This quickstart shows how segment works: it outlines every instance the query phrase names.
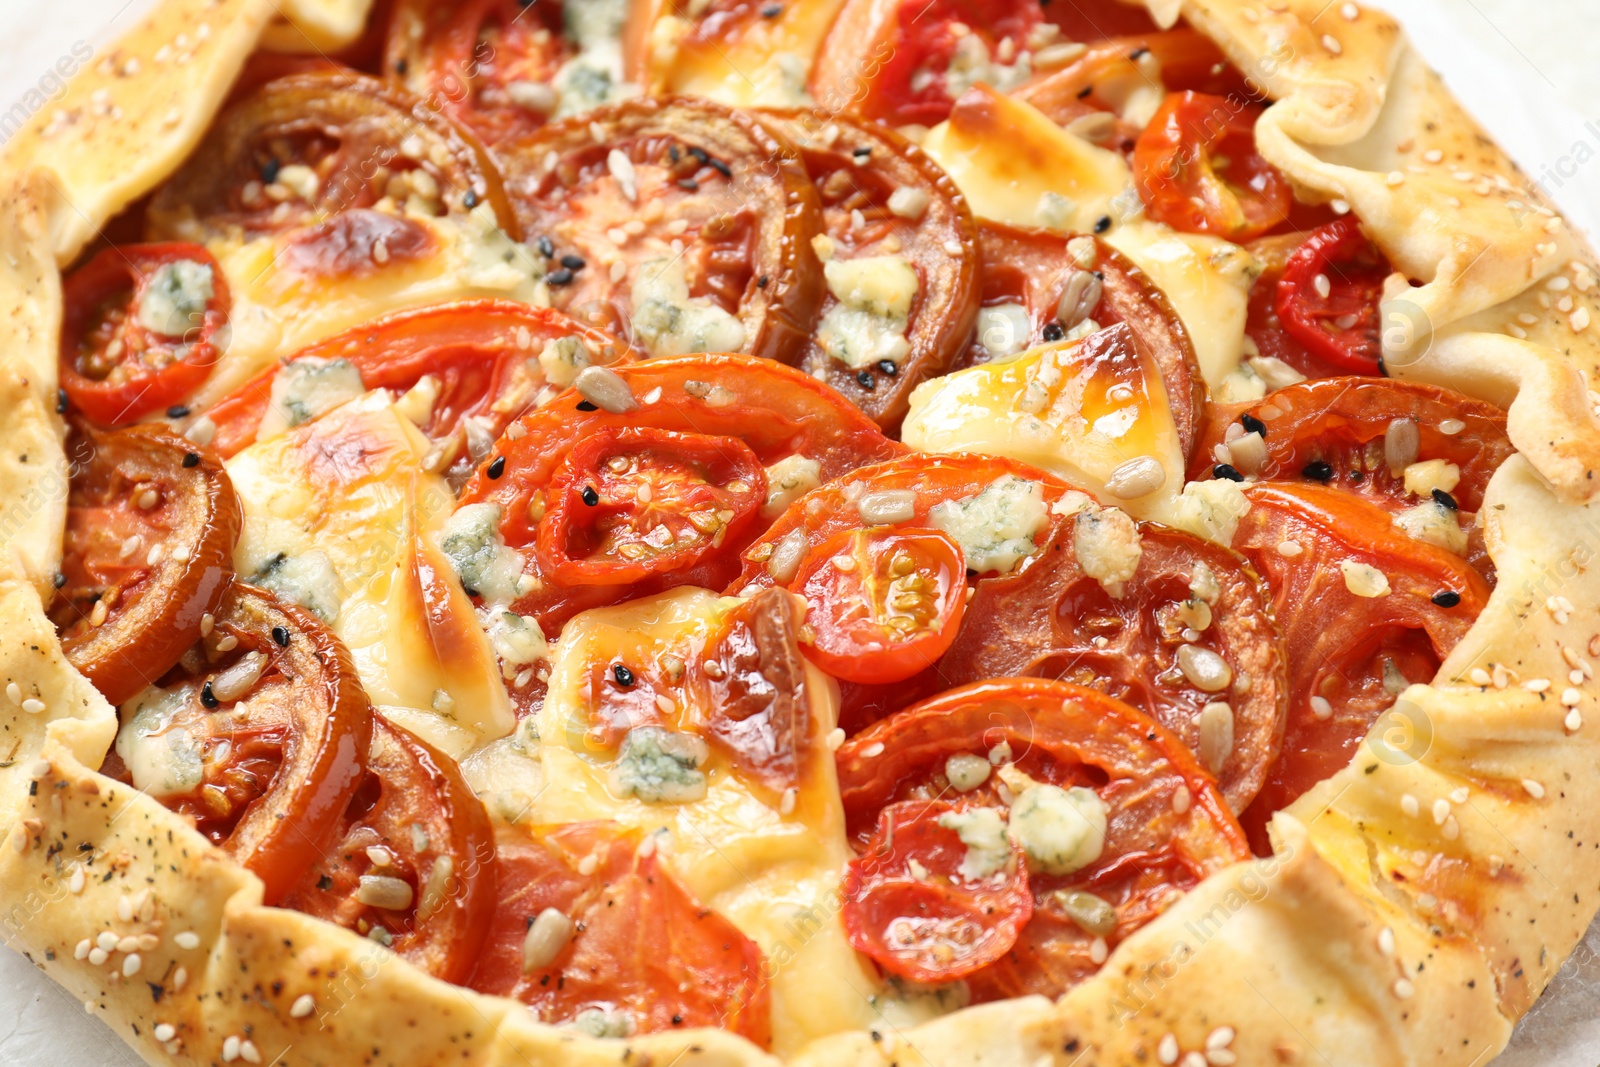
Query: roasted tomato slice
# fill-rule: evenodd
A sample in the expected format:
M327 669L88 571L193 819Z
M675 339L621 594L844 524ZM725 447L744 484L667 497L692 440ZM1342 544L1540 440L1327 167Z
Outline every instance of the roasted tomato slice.
M266 904L277 905L294 889L331 846L361 779L372 731L372 712L347 650L315 617L260 590L237 583L203 637L162 680L125 703L115 752L133 784L194 821L199 831L263 880Z
M191 443L158 426L138 426L110 432L79 430L70 442L72 469L59 589L50 611L69 660L113 703L122 703L168 670L201 635L202 617L218 608L233 578L232 554L243 522L240 506L229 478L214 455L195 451Z
M494 903L494 833L485 809L463 779L455 762L404 730L375 715L365 775L346 811L337 841L282 902L283 906L325 919L379 941L435 977L458 983L471 973L486 936Z
M1233 541L1267 580L1273 592L1273 609L1287 646L1291 700L1281 756L1251 807L1242 816L1253 846L1263 855L1269 848L1265 828L1270 815L1345 765L1377 719L1409 684L1431 682L1442 660L1469 629L1487 601L1490 587L1463 558L1412 538L1393 526L1390 513L1352 494L1326 487L1260 483L1244 488L1251 507L1241 521Z
M1164 293L1135 265L1116 249L1090 236L1069 237L1045 231L1020 229L987 221L980 224L981 293L977 332L959 364L973 365L1063 339L1068 331L1090 322L1101 327L1127 322L1136 347L1149 354L1160 370L1177 434L1185 456L1192 455L1206 407L1206 390L1188 331Z
M477 462L504 428L525 410L553 398L584 366L632 359L630 346L552 310L497 300L473 300L414 309L384 316L304 349L287 362L345 360L355 368L366 388L387 388L402 395L429 377L432 383L430 413L424 429L431 439L448 443L440 462L446 465L464 455ZM204 412L217 429L211 446L228 458L252 443L272 401L273 386L284 366L273 365Z
M840 392L891 432L904 416L914 386L949 370L967 342L977 311L976 226L963 198L947 175L914 145L885 127L838 115L821 117L810 111L770 112L764 117L797 145L822 201L827 259L822 266L828 289L817 327L799 365Z
M203 240L241 230L250 235L296 230L282 253L287 264L311 275L340 275L371 270L374 264L420 258L430 250L431 236L407 214L441 216L489 204L502 227L516 238L516 225L493 164L477 140L434 111L368 77L340 72L295 74L269 83L222 114L185 166L158 191L149 208L148 225L152 236Z
M846 742L836 755L848 833L863 855L854 865L872 864L885 812L899 813L911 805L951 803L969 815L936 818L965 839L969 872L1001 865L1012 842L1023 848L1033 915L1001 958L966 976L975 1001L986 1001L1027 994L1057 995L1098 971L1106 950L1156 917L1206 876L1248 856L1245 839L1213 781L1178 740L1143 713L1100 692L1056 681L1008 678L953 690L894 715ZM868 929L899 918L846 895L846 930ZM876 936L891 945L898 941L892 925ZM956 942L947 958L960 958L963 942ZM1004 922L1003 913L986 917L989 923ZM931 945L923 956L937 959Z
M1288 257L1276 289L1275 308L1281 328L1310 355L1343 372L1374 375L1381 373L1382 341L1380 304L1385 280L1392 271L1385 258L1362 233L1357 218L1350 214L1311 233Z
M535 131L556 114L568 114L597 105L612 87L610 74L600 64L581 64L558 80L564 65L579 49L563 36L565 6L577 6L582 0L564 6L559 0L531 4L516 0L402 0L394 10L385 47L385 69L391 77L434 109L475 130L487 144Z
M693 567L731 537L737 541L754 520L767 491L765 472L754 452L738 438L635 428L602 429L577 442L554 471L546 495L546 513L536 525L530 519L516 540L535 535L541 571L561 585L621 585Z
M821 225L817 197L794 148L750 116L707 101L680 97L665 101L633 100L545 127L539 133L498 146L521 225L543 250L559 258L546 278L553 305L587 322L629 338L659 356L696 352L742 352L793 362L808 339L822 295L822 276L811 244Z
M1463 511L1477 512L1490 477L1514 450L1506 434L1506 414L1494 406L1433 385L1417 382L1361 377L1340 377L1298 383L1277 390L1250 404L1215 407L1190 472L1191 479L1208 478L1215 463L1226 463L1265 481L1313 481L1340 486L1390 508L1413 506L1437 482ZM1406 470L1419 463L1432 465L1437 460L1441 470L1415 469L1408 490ZM1238 446L1253 432L1262 440ZM1429 484L1418 494L1419 476Z
M106 248L65 278L63 286L63 320L60 344L60 381L72 406L90 419L107 426L122 425L179 402L205 381L220 355L216 335L227 325L231 304L225 277L212 256L197 244L174 242Z
M537 831L530 837L501 835L496 862L497 901L487 942L468 984L478 991L523 1000L546 1022L579 1022L586 1014L613 1033L649 1033L679 1028L718 1027L738 1034L765 1048L771 1039L770 997L760 948L721 915L703 907L666 864L650 838L604 823L578 823Z
M965 820L988 820L1001 827L997 809L962 808L938 799L912 799L890 804L879 813L877 830L847 867L843 884L845 929L852 946L895 975L918 982L939 983L959 980L1005 957L1034 912L1024 851L1016 842L1005 838L987 866L976 870L968 859L970 852L955 827Z
M932 666L955 639L967 595L964 560L960 548L946 535L935 530L875 527L836 535L815 549L793 584L810 606L807 616L812 632L806 651L817 664L836 678L859 682L902 681Z
M1033 564L1012 575L979 580L968 611L968 620L937 669L943 684L957 685L994 677L1027 675L1060 679L1099 689L1148 712L1189 747L1218 782L1233 811L1241 811L1258 792L1281 745L1289 695L1287 662L1270 610L1270 592L1234 553L1182 532L1147 523L1139 524L1140 552L1131 576L1112 587L1085 573L1076 545L1093 545L1095 517L1086 513L1061 527Z
M1135 184L1150 216L1180 231L1208 234L1237 242L1256 237L1287 221L1294 200L1287 180L1255 151L1254 128L1259 108L1246 100L1188 92L1171 93L1140 136L1133 154Z
M824 385L802 373L766 360L724 355L656 359L610 369L596 369L578 383L609 405L601 409L575 389L514 422L462 491L461 505L487 504L496 509L494 525L510 548L531 549L540 520L548 521L552 480L570 452L591 435L630 429L664 430L683 437L738 438L770 472L771 490L760 511L768 519L808 486L836 478L862 465L903 454L904 447L884 437L870 420ZM524 552L525 591L512 606L518 614L536 617L549 637L577 611L684 584L723 588L739 569L738 555L763 524L744 524L737 509L720 508L707 518L688 517L698 544L709 538L713 547L688 569L676 569L670 557L656 557L645 580L623 585L566 585L545 574L537 552Z

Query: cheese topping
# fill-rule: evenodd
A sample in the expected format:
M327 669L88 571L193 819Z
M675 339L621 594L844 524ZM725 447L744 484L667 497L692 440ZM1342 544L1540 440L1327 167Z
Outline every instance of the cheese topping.
M961 811L952 811L941 814L937 820L938 826L955 831L961 841L967 848L958 870L961 877L970 881L981 881L1001 872L1012 859L1012 851L1007 834L1006 815L996 808L979 807Z
M855 369L887 360L899 362L911 353L906 331L911 307L919 288L919 279L909 260L901 256L885 255L843 260L830 259L823 264L826 284L838 303L823 316L815 335L816 342L829 356Z
M207 305L214 297L213 271L209 265L189 260L178 260L160 265L151 276L137 307L136 318L139 325L156 334L171 337L181 337L191 329L200 325Z
M1051 875L1071 874L1097 861L1102 853L1107 829L1108 807L1094 790L1076 786L1066 789L1046 784L1039 784L1022 792L1011 805L1008 834L1025 852L1030 869Z
M732 352L742 349L746 335L743 323L708 297L691 298L683 263L675 258L646 261L636 271L632 287L633 312L632 325L639 338L654 356L663 356L699 352Z
M999 478L974 495L934 505L928 512L929 525L949 535L962 549L967 568L978 573L1009 573L1019 561L1037 551L1036 536L1048 520L1042 484L1008 474Z
M183 691L168 692L151 685L120 708L121 727L116 738L115 749L130 773L135 788L159 798L187 794L200 786L203 776L202 757L198 741L187 730L172 724L173 716L186 704L187 696Z
M359 372L348 360L307 357L287 362L274 377L267 408L256 434L257 440L265 440L319 416L362 395L366 391Z
M553 117L562 118L591 110L600 105L637 94L638 88L624 80L621 37L628 13L628 0L585 0L562 5L564 36L578 46L578 52L563 64L554 77L553 84L559 94L559 102Z
M653 91L704 96L735 107L809 107L814 103L805 88L808 72L843 0L809 0L777 6L776 13L752 20L732 34L714 35L698 41L684 40L690 23L674 14L659 18L651 29L650 61Z

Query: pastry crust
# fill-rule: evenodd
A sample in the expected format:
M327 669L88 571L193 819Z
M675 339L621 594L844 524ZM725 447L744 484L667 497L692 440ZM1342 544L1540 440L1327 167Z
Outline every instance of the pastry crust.
M1489 605L1430 686L1412 686L1344 768L1275 819L1278 855L1215 875L1117 949L1101 973L1054 1004L1033 997L968 1009L900 1033L837 1033L792 1056L796 1064L1105 1064L1174 1061L1220 1048L1249 1063L1475 1064L1494 1054L1595 917L1600 854L1592 823L1600 809L1600 718L1589 689L1600 647L1600 503L1600 438L1590 390L1600 365L1593 255L1506 157L1459 108L1385 15L1317 0L1148 0L1158 19L1187 18L1280 101L1259 120L1260 150L1312 199L1346 201L1395 265L1423 285L1392 287L1385 305L1387 369L1508 406L1510 434L1519 451L1491 481L1482 513L1499 580ZM0 748L0 888L4 936L103 1017L150 1063L778 1063L743 1040L716 1030L604 1042L536 1023L522 1005L441 983L349 931L261 903L261 884L155 801L94 772L116 732L116 712L66 661L41 605L59 558L67 473L54 397L61 268L73 260L107 219L162 180L198 144L235 74L279 11L269 0L167 0L0 153L0 195L9 225L0 230L0 501L0 656ZM280 9L306 39L335 47L360 32L361 0L299 0ZM81 945L107 930L138 945L96 966Z

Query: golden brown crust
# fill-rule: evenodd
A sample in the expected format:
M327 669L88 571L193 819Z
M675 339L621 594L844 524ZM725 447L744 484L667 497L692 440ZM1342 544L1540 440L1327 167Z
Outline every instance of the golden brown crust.
M1589 828L1600 805L1595 766L1600 710L1590 711L1591 662L1600 658L1600 510L1591 510L1600 445L1587 387L1600 371L1592 257L1502 154L1458 108L1384 15L1315 0L1149 0L1163 20L1186 16L1281 101L1260 121L1261 150L1313 198L1346 200L1395 264L1419 284L1390 292L1390 369L1509 405L1511 436L1521 451L1493 479L1483 512L1500 581L1488 608L1430 687L1415 686L1343 770L1276 820L1280 855L1218 874L1116 950L1103 973L1055 1005L1036 998L970 1009L908 1031L824 1037L792 1059L803 1064L1157 1063L1224 1047L1243 1063L1469 1064L1496 1052L1595 915L1600 850ZM72 260L107 218L166 176L195 144L275 9L267 0L168 0L105 60L97 63L0 154L0 191L10 225L0 231L5 351L0 369L0 498L42 503L0 534L0 680L45 706L33 714L0 696L0 884L5 936L97 1011L151 1063L267 1062L289 1049L288 1063L776 1063L720 1031L659 1035L631 1042L599 1042L535 1023L522 1006L437 983L362 938L303 916L260 906L260 885L157 803L92 772L115 733L115 711L66 664L39 601L58 558L66 472L53 405L60 266ZM302 0L283 9L306 37L341 38L364 2ZM120 942L101 961L92 940L108 929Z

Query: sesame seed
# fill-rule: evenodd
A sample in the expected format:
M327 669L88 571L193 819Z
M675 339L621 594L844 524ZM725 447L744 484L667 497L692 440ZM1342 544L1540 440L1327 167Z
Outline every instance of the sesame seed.
M1326 274L1320 273L1313 278L1313 286L1319 297L1323 299L1328 299L1331 294L1331 284Z
M1574 706L1569 712L1564 720L1564 727L1570 732L1575 732L1581 728L1582 724L1582 716L1578 709Z
M1386 184L1392 187L1396 187L1404 183L1405 179L1405 174L1400 171L1390 171L1386 178Z
M835 752L842 746L846 739L845 731L841 728L835 728L826 736L826 742L830 750Z
M1469 677L1473 684L1482 687L1489 687L1491 680L1489 673L1481 668L1472 668L1469 673Z
M1171 806L1175 814L1182 815L1188 812L1192 805L1192 794L1186 785L1180 784L1173 795Z
M222 1058L224 1062L231 1062L238 1059L241 1039L236 1035L230 1035L224 1039L222 1047Z
M1582 332L1587 329L1591 322L1591 313L1587 307L1580 307L1571 313L1569 321L1574 332Z
M1442 161L1443 157L1442 151L1438 149L1431 149L1424 153L1423 157L1426 162L1436 164Z
M153 1035L156 1040L164 1043L172 1040L176 1035L176 1029L171 1023L159 1023L153 1029Z
M1393 956L1396 950L1395 936L1391 927L1385 927L1380 930L1377 940L1379 951L1386 956Z
M126 977L130 978L136 975L140 971L142 963L141 956L137 953L131 953L124 960L122 970L122 974Z
M302 995L295 1000L290 1010L290 1016L297 1019L309 1016L315 1009L315 999L310 993Z
M1172 1033L1167 1033L1159 1040L1157 1048L1157 1054L1159 1062L1164 1065L1171 1065L1176 1063L1179 1055L1179 1048L1177 1038Z
M87 958L93 947L91 940L87 938L83 938L77 945L74 954L75 959L80 961Z
M1538 781L1533 779L1523 778L1521 783L1525 791L1534 799L1542 799L1545 795L1545 787Z
M188 978L188 973L185 967L180 966L174 971L170 984L170 988L175 992L180 991L186 986Z
M1575 707L1580 703L1582 698L1579 690L1573 687L1568 687L1561 693L1561 700L1562 704L1568 707Z
M1413 984L1405 978L1400 978L1395 981L1392 988L1394 994L1397 998L1402 1000L1410 998L1415 992Z
M38 714L46 711L46 706L44 702L36 698L27 698L22 703L22 708L26 713L33 714Z
M1348 21L1358 21L1360 14L1360 10L1355 3L1347 2L1341 6L1341 15Z
M199 947L200 943L200 939L198 935L191 931L184 931L177 933L174 937L174 941L180 949L193 950Z
M1547 691L1551 686L1551 682L1547 679L1535 678L1522 683L1522 687L1528 691L1537 693Z
M1320 40L1324 48L1333 55L1338 55L1342 53L1342 46L1338 39L1329 34L1324 34Z
M1277 546L1277 552L1286 558L1294 558L1301 554L1303 550L1299 544L1293 541L1286 540L1281 542Z
M104 949L95 946L87 955L88 961L94 966L100 966L104 964L109 957L109 953Z
M78 865L74 865L72 873L69 878L69 891L75 895L82 893L86 883L86 876L83 868Z
M1109 950L1108 945L1104 937L1096 937L1090 945L1090 960L1097 965L1103 964L1108 956Z
M1432 817L1437 825L1442 825L1445 819L1449 817L1450 811L1450 806L1448 801L1442 798L1436 800L1432 807Z
M1409 793L1401 795L1400 806L1404 814L1410 817L1414 817L1418 815L1419 811L1419 804L1416 798Z

